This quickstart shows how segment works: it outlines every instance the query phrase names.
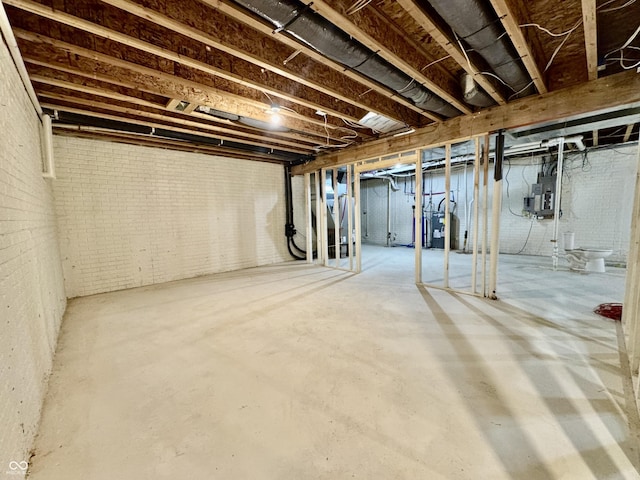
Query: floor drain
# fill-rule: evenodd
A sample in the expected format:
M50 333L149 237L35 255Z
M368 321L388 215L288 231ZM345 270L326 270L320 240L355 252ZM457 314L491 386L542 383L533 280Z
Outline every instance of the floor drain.
M621 321L622 313L622 309L623 305L620 303L606 303L598 305L593 312L604 317L618 321Z

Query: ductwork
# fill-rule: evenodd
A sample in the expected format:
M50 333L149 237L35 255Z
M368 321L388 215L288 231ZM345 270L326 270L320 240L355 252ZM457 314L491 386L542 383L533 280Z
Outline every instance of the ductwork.
M479 87L479 85L474 81L472 76L464 72L461 77L461 86L463 93L463 99L468 104L480 107L487 107L492 105L495 103L491 97Z
M457 109L385 60L379 55L359 42L299 1L295 0L234 0L239 4L271 23L277 31L284 31L325 56L381 84L413 102L417 107L448 118L461 115Z
M493 73L508 85L518 97L525 96L535 93L535 89L527 72L523 64L506 35L499 19L487 1L475 0L429 0L429 3L442 18L463 41L486 61Z

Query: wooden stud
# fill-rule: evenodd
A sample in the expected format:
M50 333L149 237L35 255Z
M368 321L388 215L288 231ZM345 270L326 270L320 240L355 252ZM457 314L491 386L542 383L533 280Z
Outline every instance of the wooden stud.
M478 236L479 228L479 183L480 161L480 138L476 137L474 142L475 146L474 168L473 187L473 240L472 247L473 251L472 256L472 266L471 289L472 294L477 294L477 263L479 240Z
M341 258L340 251L341 242L340 221L340 211L338 190L339 186L337 175L338 175L338 169L334 168L332 172L333 203L334 238L335 258L335 268L340 268L340 262Z
M414 229L415 235L414 239L415 257L415 284L422 284L422 238L425 232L423 232L423 220L422 216L423 212L423 203L422 180L423 176L422 169L422 151L420 150L416 156L415 165L415 192Z
M310 264L313 263L313 245L312 232L311 187L311 173L306 173L304 176L304 187L305 209L305 225L306 247L306 262Z
M167 110L174 111L175 111L176 107L181 103L181 99L170 99L166 106ZM35 81L39 81L44 82L48 80L50 81L51 80L46 77L41 76L37 77L31 74L30 78L35 79ZM37 79L35 78L39 78L39 80Z
M352 178L353 165L347 165L346 177L347 187L347 196L346 194L347 202L346 210L347 220L347 244L349 263L349 270L354 271L353 244L353 199Z
M444 220L445 224L444 243L443 283L444 288L449 288L449 264L451 232L450 209L451 177L451 144L446 144L445 147L445 216Z
M483 160L483 191L482 195L483 199L483 221L482 242L481 265L481 275L482 273L481 286L482 294L484 297L488 297L487 280L487 263L486 259L487 255L488 235L488 191L489 161L490 139L488 134L484 138L484 145L482 158Z
M630 237L630 246L627 261L626 282L622 318L622 323L629 338L629 353L632 375L637 375L640 364L640 149L638 149L638 155L635 188ZM636 387L636 399L640 389Z
M631 124L627 126L623 139L623 143L625 143L629 141L635 124Z

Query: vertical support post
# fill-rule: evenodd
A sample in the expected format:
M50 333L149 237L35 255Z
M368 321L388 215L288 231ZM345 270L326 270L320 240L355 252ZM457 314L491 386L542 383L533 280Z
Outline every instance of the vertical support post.
M482 266L481 270L482 276L482 281L481 283L483 296L488 297L487 284L486 257L487 252L488 234L488 177L489 161L490 139L488 133L485 137L483 153L483 220L482 243L482 249L481 262Z
M334 196L333 203L334 236L335 259L335 266L337 269L340 265L340 217L339 213L340 209L339 205L338 182L337 173L338 175L338 169L334 168L332 173L332 177L333 195Z
M360 274L362 265L361 258L362 247L361 242L362 237L361 218L361 201L360 178L360 172L358 167L354 166L354 194L355 199L354 212L356 234L356 272Z
M329 242L328 233L327 210L328 210L326 182L327 170L322 168L321 180L322 192L322 210L321 214L322 224L323 253L324 265L329 267L329 260L328 247Z
M386 246L389 247L391 246L391 180L388 180L387 193L387 237Z
M353 168L352 165L347 165L346 177L347 187L347 226L348 231L347 234L347 243L349 263L349 270L353 271L354 267L353 256L353 201L352 178L352 172Z
M623 309L622 323L629 340L629 347L628 349L632 375L637 374L640 364L640 252L640 148L638 148L638 155L634 201L631 222L631 230L630 247L627 260L626 282ZM638 392L638 388L636 388L636 396Z
M443 285L445 289L449 287L449 261L451 232L450 209L451 171L451 145L446 143L445 150L445 211L444 256L444 281Z
M479 227L478 223L479 213L479 182L480 160L480 138L476 136L475 141L474 176L473 179L473 234L472 247L473 251L472 258L472 266L471 293L475 294L477 291L477 263L479 239L478 238Z
M564 146L564 137L560 137L558 140L558 156L556 174L556 188L554 198L554 210L553 233L553 237L551 241L553 244L553 270L556 271L558 263L558 255L559 251L558 246L559 221L560 213L561 195L563 170Z
M504 133L500 130L496 138L494 169L494 177L492 207L492 229L490 253L489 295L491 299L496 299L497 279L497 271L499 251L500 215L502 196L502 169L504 157Z
M316 240L317 262L319 264L323 264L324 260L324 244L323 240L324 236L322 228L323 223L322 220L322 196L320 186L321 185L320 181L321 171L317 169L314 173L315 201L316 213Z
M415 258L415 280L416 284L422 284L422 242L423 228L422 209L423 204L422 181L422 151L418 149L415 167L415 205L414 226L415 236L414 240Z
M313 263L312 223L311 200L311 173L304 173L305 212L306 250L306 259L307 263Z

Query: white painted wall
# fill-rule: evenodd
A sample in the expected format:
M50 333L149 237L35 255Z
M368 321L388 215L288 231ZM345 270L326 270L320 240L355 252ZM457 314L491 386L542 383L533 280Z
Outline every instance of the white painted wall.
M18 470L11 470L8 463L27 461L37 427L60 324L66 303L63 285L50 180L43 180L40 145L40 122L23 86L4 42L0 40L0 157L0 422L0 478L22 478Z
M574 232L577 246L613 249L613 255L606 260L613 263L625 263L629 249L630 224L636 166L637 144L611 148L590 150L585 160L581 153L565 155L565 165L563 181L562 217L559 222L560 241L559 246L563 250L563 232ZM510 159L504 167L500 252L504 253L549 256L553 253L552 235L553 231L552 220L534 220L522 217L523 197L529 195L531 183L535 183L542 159L538 157ZM386 244L386 223L387 181L365 179L362 183L362 211L363 241L382 245ZM412 233L413 178L396 178L400 190L391 193L391 224L392 242L398 244L411 243ZM451 206L457 221L457 249L463 248L465 228L465 203L473 198L473 168L469 165L465 181L464 167L454 167L451 179L451 194L457 203ZM424 173L424 207L430 222L430 211L437 211L444 192L444 169ZM491 164L489 179L489 203L493 192L493 164ZM489 208L489 232L491 227L491 212ZM469 243L472 228L469 224ZM470 213L472 206L467 206Z
M74 297L146 285L289 260L284 235L285 213L283 168L279 165L92 140L55 136L54 141L58 177L54 191L67 297Z

